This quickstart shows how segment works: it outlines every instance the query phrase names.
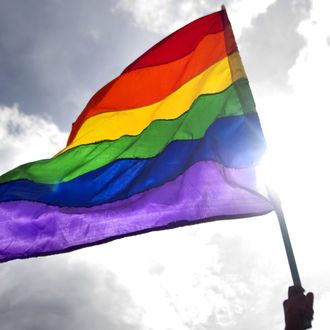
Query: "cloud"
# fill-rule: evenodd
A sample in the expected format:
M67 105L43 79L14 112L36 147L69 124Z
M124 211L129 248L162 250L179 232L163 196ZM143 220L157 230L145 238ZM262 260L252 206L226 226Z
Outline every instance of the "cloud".
M97 5L87 0L73 0L69 2L32 0L28 3L15 1L6 1L1 5L0 20L0 47L1 51L0 90L0 99L2 104L11 104L18 102L25 113L40 115L46 113L62 130L69 130L72 123L95 92L121 72L126 66L169 32L202 15L220 9L220 4L202 0L192 1L184 0L179 3L174 1L156 1L98 0ZM246 1L228 1L228 9L237 37L243 28L249 26L252 18L265 11L274 0L263 1L257 5L246 5Z
M284 271L281 264L281 246L280 236L271 237L271 232L277 225L270 216L269 219L239 220L238 222L224 221L217 223L199 226L183 237L181 242L181 250L176 252L176 260L171 262L166 262L167 267L161 275L161 282L167 293L167 299L174 304L178 314L188 329L217 329L222 327L228 329L265 329L270 324L272 329L276 329L276 316L281 307L281 288L283 284L279 275ZM182 259L182 266L173 264ZM268 310L273 310L274 315L270 314ZM171 236L171 242L175 241ZM262 246L263 252L259 252Z
M261 89L261 93L266 94L273 91L275 92L288 90L288 73L290 69L295 63L300 51L306 44L305 38L298 30L298 26L304 19L308 18L311 6L309 0L297 1L292 0L288 1L278 0L267 8L267 11L259 15L252 20L250 27L242 31L241 37L238 41L239 48L250 80L255 88Z
M0 271L0 279L1 283L0 296L1 329L6 330L20 329L51 330L59 329L72 330L78 329L83 330L95 329L130 330L140 329L142 310L133 303L129 294L119 283L114 274L96 267L91 267L85 263L78 262L62 255L50 258L34 259L27 262L17 261L2 265Z
M94 263L105 269L112 269L125 287L130 288L130 294L134 301L144 309L142 324L153 329L165 330L170 329L197 330L225 328L232 330L250 328L256 330L263 330L268 327L274 329L282 329L283 322L282 303L285 297L287 284L285 278L290 279L289 273L277 222L272 215L254 219L217 222L142 235L83 250L77 251L72 254L75 259Z
M329 172L330 158L327 152L330 135L328 125L330 118L328 107L327 77L330 73L330 49L327 43L329 24L327 14L330 5L324 1L312 1L309 16L299 22L297 26L297 31L304 40L304 44L298 53L287 73L286 81L290 88L290 92L274 89L255 95L270 149L273 155L271 173L275 180L280 191L287 222L303 284L306 290L313 290L316 296L315 307L315 329L324 327L325 312L329 306L328 302L330 290L327 279L330 275L330 266L325 262L330 246L327 233L329 232L328 212L328 188L330 184L330 176Z
M137 25L149 31L156 32L164 35L170 33L193 20L208 13L220 10L222 4L204 0L186 0L178 2L174 0L165 1L151 0L137 0L133 2L128 0L119 0L117 6L113 9L116 11L121 10L126 11L131 14ZM235 1L224 1L223 4L226 5L230 17L235 24L235 31L237 35L240 35L242 29L249 26L252 18L265 11L269 5L276 0L269 0L256 4L240 0Z
M320 300L318 304L322 312L325 308L324 304L330 295L330 286L326 280L330 275L330 265L321 261L327 259L327 252L330 248L330 243L326 234L330 228L329 222L324 220L328 214L328 188L330 184L330 157L326 151L330 140L330 133L328 127L330 119L327 81L330 74L330 49L327 44L329 25L327 13L330 9L330 4L325 1L313 1L310 18L303 21L299 26L298 31L306 38L306 45L301 51L294 65L289 72L289 82L292 86L293 91L291 107L292 115L296 122L291 139L296 151L292 160L291 173L292 179L296 184L296 189L290 192L295 194L294 202L295 208L292 212L296 219L302 219L300 226L305 229L305 236L316 240L310 245L305 243L305 249L300 257L305 259L305 271L308 275L308 280L315 289ZM304 239L300 237L302 245ZM298 189L303 185L304 189Z
M297 27L297 33L304 37L304 47L301 48L292 65L287 71L287 83L290 87L289 92L274 88L267 91L257 89L255 96L263 124L265 133L272 151L276 155L274 160L275 164L274 168L279 167L283 173L288 172L282 181L286 185L287 197L294 196L298 207L299 199L309 198L305 191L296 188L301 184L301 178L304 177L304 185L312 191L320 192L318 199L310 199L306 206L311 205L315 209L322 208L324 201L325 188L330 182L328 171L330 159L325 151L325 141L330 140L330 134L327 127L330 117L327 107L328 102L327 95L327 78L330 74L330 67L328 59L330 55L330 49L327 44L328 22L325 13L329 5L316 1L311 4L310 16L301 21Z
M304 36L306 43L289 72L289 83L294 89L295 93L303 95L306 100L310 100L308 106L311 106L311 102L317 95L320 99L320 104L325 101L326 81L330 73L330 66L328 62L330 51L328 44L329 35L328 20L326 13L330 9L330 5L326 2L318 2L314 1L309 19L302 21L297 30L300 35ZM324 114L326 113L324 109L316 107L316 111L320 111ZM314 88L311 88L311 83L315 83Z
M260 2L261 1L251 1L237 0L235 1L229 1L226 5L228 12L229 18L231 21L232 25L236 38L236 39L240 38L242 33L244 29L249 29L253 23L254 19L259 16L263 14L268 10L269 6L276 2L276 0L268 0Z
M72 123L82 110L95 92L121 72L125 67L145 50L147 45L157 41L153 33L142 32L120 11L113 13L112 9L116 4L116 0L98 0L97 5L93 2L87 0L57 1L44 1L30 0L29 2L11 1L5 1L1 2L0 21L0 48L1 52L0 65L0 103L5 104L19 103L25 113L41 115L47 112L48 116L63 130L69 130Z
M0 311L3 329L109 329L153 329L214 330L221 327L231 330L246 330L283 329L282 303L291 280L283 245L276 219L272 215L255 219L216 222L193 227L143 235L73 252L67 255L11 262L0 267ZM316 313L315 328L326 325L330 289L327 281L330 275L328 260L328 213L329 161L327 154L329 137L327 109L328 45L328 11L325 2L314 2L311 9L306 1L295 2L267 1L255 9L250 2L232 1L227 7L236 35L242 35L238 43L250 78L269 144L282 161L275 164L287 173L281 176L285 188L282 195L288 225L304 287L316 293ZM30 106L34 115L27 115L17 108L2 107L0 115L1 165L8 169L23 162L50 156L63 146L58 141L67 137L50 119L39 115L46 109L56 118L59 107L65 116L67 111L80 111L80 106L63 106L56 103L63 94L65 100L83 98L102 81L108 81L110 73L119 72L122 66L160 38L160 33L149 33L138 28L166 31L182 20L190 20L183 9L178 9L178 18L171 0L166 10L156 6L167 6L167 2L149 2L144 9L140 1L131 2L134 9L115 7L115 2L101 2L100 8L81 1L82 10L73 22L69 21L77 3L73 1L63 7L48 8L50 1L35 15L45 17L41 25L27 8L27 15L20 14L13 24L20 20L24 26L38 26L29 41L30 47L24 49L25 31L9 29L15 35L3 66L8 75L16 74L16 78L4 80L10 87L22 81L22 85L5 89L15 96L25 90L31 100ZM139 20L134 15L158 16L157 9L173 23L162 22L163 26L149 27L147 17ZM193 15L201 10L202 1L188 3L185 11ZM138 25L134 26L129 19L132 14ZM51 108L42 106L48 97ZM112 33L125 25L121 33ZM91 11L90 21L83 23ZM18 43L17 31L23 35ZM249 14L241 16L245 7ZM264 56L256 57L256 49ZM20 70L13 69L15 61ZM284 65L274 67L276 61ZM48 29L52 34L42 34ZM35 104L40 109L33 112ZM123 46L130 39L132 44ZM18 44L24 52L18 52ZM266 39L270 34L274 40ZM37 147L26 147L26 143Z
M204 0L190 1L186 0L179 3L173 0L164 2L163 1L153 0L149 1L145 0L132 1L126 0L120 0L117 5L117 9L129 12L133 17L137 25L142 27L147 30L160 33L164 35L177 29L186 23L208 12L219 10L219 4L214 4L208 3Z
M0 173L4 172L24 163L44 158L50 158L65 146L67 135L63 132L48 118L35 115L27 115L20 111L17 105L10 107L0 105L0 138L1 142L0 149L1 156Z

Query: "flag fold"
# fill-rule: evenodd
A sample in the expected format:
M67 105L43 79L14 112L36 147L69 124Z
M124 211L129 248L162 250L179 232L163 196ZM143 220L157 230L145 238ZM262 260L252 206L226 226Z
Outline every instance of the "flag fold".
M98 91L91 99L72 127L67 146L54 157L22 165L0 176L0 261L54 254L137 234L215 220L256 216L272 211L272 206L259 190L255 169L265 150L264 138L247 78L238 51L232 30L225 9L201 18L185 26L159 42L130 65L120 75Z

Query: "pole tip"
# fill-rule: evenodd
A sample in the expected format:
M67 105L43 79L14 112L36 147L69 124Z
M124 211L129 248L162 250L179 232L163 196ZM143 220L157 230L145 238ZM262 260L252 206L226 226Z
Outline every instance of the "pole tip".
M224 4L221 5L221 10L226 10L226 9Z

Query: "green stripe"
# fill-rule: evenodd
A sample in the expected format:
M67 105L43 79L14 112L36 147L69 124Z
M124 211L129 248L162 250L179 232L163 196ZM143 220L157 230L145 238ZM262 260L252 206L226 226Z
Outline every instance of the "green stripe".
M203 137L208 127L217 119L223 117L250 113L255 111L255 106L248 82L245 78L236 82L227 89L219 93L210 95L203 95L196 99L189 111L186 112L178 118L173 120L158 120L153 122L142 132L136 136L125 136L113 141L105 141L93 144L83 145L69 150L55 158L37 161L23 165L7 173L0 177L0 183L20 179L28 179L32 181L43 183L54 184L71 180L83 174L96 169L117 159L134 158L146 158L153 157L163 150L169 143L175 140L191 140L198 139Z

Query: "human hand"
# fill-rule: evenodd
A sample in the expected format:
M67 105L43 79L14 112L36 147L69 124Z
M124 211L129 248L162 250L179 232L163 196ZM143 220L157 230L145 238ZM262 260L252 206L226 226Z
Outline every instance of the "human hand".
M311 327L311 321L313 318L313 305L314 295L310 292L304 295L304 289L299 286L290 286L288 292L288 299L284 301L283 306L284 307L285 321L286 325L285 330L303 330Z

